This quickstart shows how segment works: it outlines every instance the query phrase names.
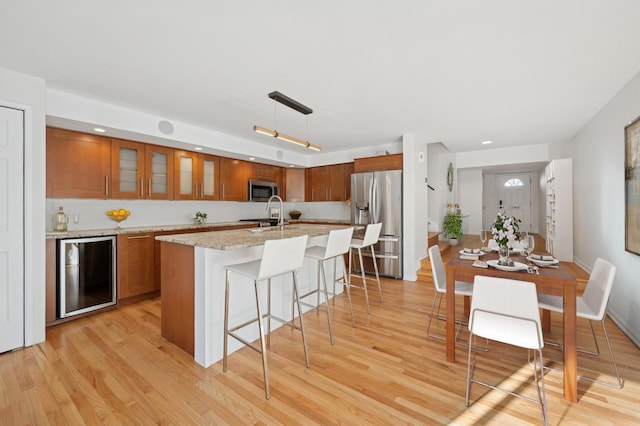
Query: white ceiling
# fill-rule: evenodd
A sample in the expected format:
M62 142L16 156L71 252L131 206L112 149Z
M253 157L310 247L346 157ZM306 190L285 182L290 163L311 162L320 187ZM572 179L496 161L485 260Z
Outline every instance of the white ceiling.
M325 152L397 142L403 134L419 134L428 141L442 141L452 152L481 149L481 140L494 140L492 147L559 142L569 139L640 70L640 0L538 0L326 1L274 0L270 1L160 0L23 0L1 2L0 9L0 67L44 78L49 87L275 146L283 143L252 132L254 123L321 144ZM274 102L266 96L275 89L314 109L313 115L305 116L278 104L274 121Z

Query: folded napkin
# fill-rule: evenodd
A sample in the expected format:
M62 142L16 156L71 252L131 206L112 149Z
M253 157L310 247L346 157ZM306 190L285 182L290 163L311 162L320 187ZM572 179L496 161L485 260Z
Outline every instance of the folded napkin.
M463 260L478 260L478 256L476 255L460 255L459 258Z
M481 252L481 250L477 248L464 248L463 251L464 253L471 254L480 254Z
M537 254L532 254L531 253L530 258L534 260L547 261L551 261L555 260L553 256Z

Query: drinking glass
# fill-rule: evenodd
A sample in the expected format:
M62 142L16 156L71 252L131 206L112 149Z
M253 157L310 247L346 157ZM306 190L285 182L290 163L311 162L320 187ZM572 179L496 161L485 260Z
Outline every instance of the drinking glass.
M531 248L530 247L530 242L529 237L529 235L521 236L521 238L522 256L528 257L530 253Z
M483 229L482 231L481 229L480 237L482 244L482 250L486 249L486 246L485 242L487 241L488 237L488 235L487 230Z
M528 252L529 254L533 253L535 246L535 240L534 235L530 234L526 237L526 238L528 242Z

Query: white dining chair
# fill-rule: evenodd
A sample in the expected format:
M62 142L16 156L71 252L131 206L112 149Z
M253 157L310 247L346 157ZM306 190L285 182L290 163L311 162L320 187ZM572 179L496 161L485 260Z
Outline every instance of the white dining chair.
M544 424L547 425L547 411L542 352L544 344L538 304L536 287L534 283L515 280L477 275L474 280L472 301L468 328L471 336L480 336L492 340L527 349L534 352L533 363L534 379L538 398L536 399L478 380L474 376L476 361L475 352L470 344L468 351L466 406L470 405L471 384L474 383L505 392L511 395L522 398L540 405Z
M589 320L596 350L592 352L578 348L578 352L599 356L600 352L594 328L593 321L597 321L601 323L613 367L617 380L615 384L585 376L577 376L580 378L618 389L623 387L624 383L620 377L609 337L606 328L605 321L607 308L616 271L616 267L609 262L601 258L597 258L582 296L576 299L576 311L577 317ZM540 294L538 300L540 308L556 312L563 313L563 298L559 296ZM547 342L551 345L562 347L562 344Z
M445 341L444 337L436 335L430 333L430 329L434 315L437 320L443 321L447 318L440 315L440 309L443 296L446 294L446 274L439 247L438 245L433 245L428 251L430 260L435 293L433 299L431 311L427 328L427 336ZM470 283L455 281L455 294L458 296L466 296L471 297L473 292L473 285Z
M304 253L304 257L316 261L318 266L317 283L316 288L300 296L301 303L306 306L315 307L318 312L321 299L320 278L322 278L325 305L326 309L329 331L330 341L333 346L334 342L329 304L329 294L335 297L335 293L329 293L328 290L325 268L325 262L332 259L334 260L334 274L333 281L342 284L346 288L352 321L352 326L355 327L355 318L351 298L347 268L344 262L344 255L348 252L354 229L354 227L347 228L330 231L327 241L326 246L316 246L308 247ZM337 264L337 258L342 259L343 265L343 275L340 279L336 276ZM315 305L304 302L304 299L316 293L316 301Z
M363 261L362 250L368 248L370 249L372 261L373 265L379 293L380 301L382 303L383 299L377 263L375 255L374 245L378 243L382 226L382 222L374 224L369 224L366 226L365 233L363 238L352 238L350 245L349 256L349 282L352 287L362 288L364 292L367 310L367 313L370 313L370 307L366 280ZM352 273L353 269L352 261L353 253L353 249L357 250L358 254L360 275ZM361 285L355 285L352 278L360 278Z
M308 236L304 235L297 237L265 241L261 259L238 264L228 265L224 267L226 271L224 329L223 356L223 371L226 372L228 368L228 336L232 337L256 351L262 355L263 373L266 399L270 398L266 348L270 343L270 320L274 319L288 326L301 332L307 369L310 366L302 312L300 304L300 295L295 271L302 267ZM233 273L252 279L254 286L257 317L229 328L229 319L230 277ZM271 278L291 273L293 284L293 301L298 305L299 319L299 327L295 324L293 316L291 322L271 314ZM236 331L256 322L258 323L260 343L260 347L256 347L252 343L236 333ZM259 295L259 282L267 280L267 312L263 315ZM265 335L263 327L263 318L267 318L267 339L265 342Z

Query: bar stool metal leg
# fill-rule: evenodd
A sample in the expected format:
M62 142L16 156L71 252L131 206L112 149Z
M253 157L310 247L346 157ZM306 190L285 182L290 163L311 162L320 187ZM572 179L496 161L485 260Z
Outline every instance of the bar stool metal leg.
M379 293L380 298L380 302L383 303L383 298L381 288L381 284L375 255L374 246L372 245L371 244L370 248L372 256L372 259L374 267L375 275L377 282Z
M300 325L300 329L302 336L306 364L307 368L310 368L310 365L308 352L306 336L304 329L303 317L303 313L301 307L299 296L299 291L297 279L295 272L292 272L293 281L294 299L298 307ZM292 324L294 322L292 316ZM292 313L295 314L295 312Z
M257 315L258 315L257 319L259 331L261 351L263 367L263 372L265 388L265 393L266 399L270 399L270 392L268 375L267 356L265 340L262 317L262 312L261 312L259 296L258 282L254 280L255 297L256 299Z
M328 293L326 277L326 273L324 269L324 261L320 260L319 263L319 267L321 271L324 291L327 310L327 316L329 331L330 341L333 346L334 342L332 330L331 315L328 300ZM318 292L318 300L320 299L320 295Z

